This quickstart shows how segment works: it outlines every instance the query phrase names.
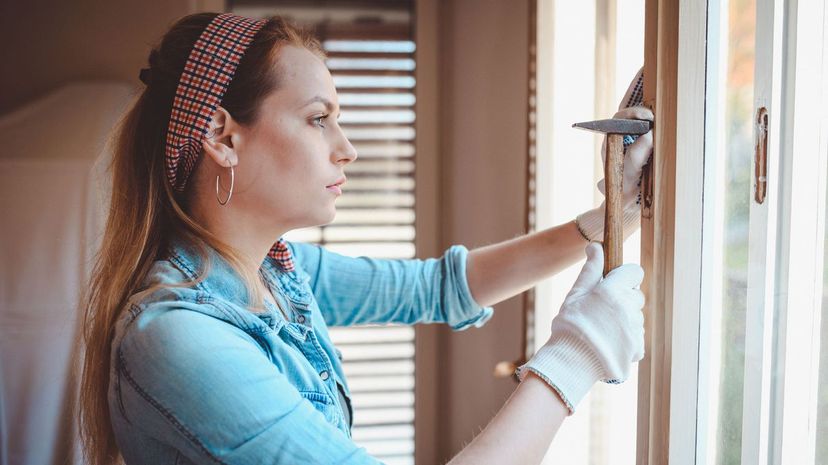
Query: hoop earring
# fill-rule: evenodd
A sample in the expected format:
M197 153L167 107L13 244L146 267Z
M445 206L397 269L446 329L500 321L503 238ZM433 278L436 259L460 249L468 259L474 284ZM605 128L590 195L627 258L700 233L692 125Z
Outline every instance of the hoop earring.
M226 199L223 202L220 197L220 175L217 175L216 180L216 196L219 204L223 206L227 204L231 199L234 187L234 171L233 166L230 166L231 178L231 182L228 195Z

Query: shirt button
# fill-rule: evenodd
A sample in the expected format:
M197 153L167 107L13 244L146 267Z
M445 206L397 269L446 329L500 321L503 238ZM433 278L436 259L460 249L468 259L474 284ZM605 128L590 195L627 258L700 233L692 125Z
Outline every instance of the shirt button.
M302 315L298 315L297 318L297 322L301 324L303 324L305 321L305 317Z
M324 381L326 381L329 379L329 375L328 371L322 371L320 374L320 378Z

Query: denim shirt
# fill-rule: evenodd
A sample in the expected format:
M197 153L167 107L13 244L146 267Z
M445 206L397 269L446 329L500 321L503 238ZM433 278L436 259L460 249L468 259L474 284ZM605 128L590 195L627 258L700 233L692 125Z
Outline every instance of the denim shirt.
M110 385L108 395L110 415L117 443L127 464L373 464L380 463L352 441L344 409L350 410L350 392L343 372L341 355L329 338L328 327L380 323L446 323L456 330L484 324L492 315L492 308L479 306L471 296L466 278L467 248L453 245L441 258L402 260L345 257L310 244L288 243L296 265L294 271L283 271L273 259L266 258L261 269L266 284L288 314L287 321L279 310L268 304L266 313L255 313L247 309L247 292L241 280L221 257L209 248L210 268L202 282L190 287L167 287L134 294L117 320L111 351ZM154 263L141 289L157 284L174 284L195 279L204 265L195 248L176 240L169 248L168 258Z

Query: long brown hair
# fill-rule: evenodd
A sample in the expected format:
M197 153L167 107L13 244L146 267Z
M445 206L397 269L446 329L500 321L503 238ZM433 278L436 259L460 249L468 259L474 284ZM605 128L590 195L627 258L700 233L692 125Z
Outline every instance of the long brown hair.
M175 194L165 176L165 138L173 98L177 84L190 50L202 32L217 13L201 13L187 16L176 22L149 55L149 76L146 87L119 123L113 138L114 155L110 168L113 188L104 235L87 288L83 291L82 306L84 313L82 335L84 350L79 405L80 409L79 424L85 459L89 465L108 465L121 461L111 424L107 397L110 371L110 355L115 323L130 297L139 289L154 261L163 258L169 237L176 236L198 247L207 262L206 247L210 247L223 257L246 282L252 306L262 303L253 277L246 271L239 253L220 241L187 213L186 191L182 197ZM306 32L293 26L279 17L271 17L253 39L239 65L221 104L240 125L252 124L257 120L260 102L266 96L280 87L281 73L277 67L278 51L284 45L303 47L323 58L324 54L318 41ZM199 280L206 275L209 264L201 272Z

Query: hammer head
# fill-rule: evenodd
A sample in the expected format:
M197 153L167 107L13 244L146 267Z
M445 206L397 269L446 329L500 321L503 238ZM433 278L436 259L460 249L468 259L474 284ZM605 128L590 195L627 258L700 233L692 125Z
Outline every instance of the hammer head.
M573 124L573 127L592 131L607 134L636 135L641 135L650 131L652 127L652 122L647 120L629 119L606 119Z

